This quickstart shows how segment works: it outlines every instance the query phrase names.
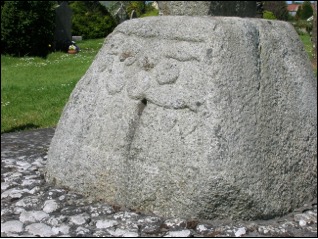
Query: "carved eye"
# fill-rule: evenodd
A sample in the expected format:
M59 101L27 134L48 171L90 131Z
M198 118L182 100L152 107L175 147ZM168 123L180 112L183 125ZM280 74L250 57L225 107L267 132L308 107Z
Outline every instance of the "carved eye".
M166 84L171 84L175 83L179 76L180 71L178 65L177 61L168 59L159 63L156 67L156 78L157 82L161 85Z
M155 64L153 60L153 59L150 58L146 56L144 57L141 58L141 60L140 58L138 63L139 65L143 70L148 71L152 69L153 67L154 69Z

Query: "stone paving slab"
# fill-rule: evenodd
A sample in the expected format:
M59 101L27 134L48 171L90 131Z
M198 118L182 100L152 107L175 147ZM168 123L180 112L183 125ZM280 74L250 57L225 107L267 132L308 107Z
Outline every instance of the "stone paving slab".
M47 151L51 140L54 134L54 128L43 129L1 134L1 237L89 237L317 237L317 200L311 202L283 217L260 221L202 220L178 218L165 218L154 215L150 215L86 198L82 195L71 191L66 188L56 187L45 182L43 171L47 158Z

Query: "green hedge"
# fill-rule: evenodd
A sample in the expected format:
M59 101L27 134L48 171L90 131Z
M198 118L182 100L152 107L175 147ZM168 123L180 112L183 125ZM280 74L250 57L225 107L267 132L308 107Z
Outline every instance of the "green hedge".
M7 54L15 56L24 56L24 55L45 57L51 50L51 46L53 45L55 25L55 11L54 6L56 6L56 1L5 1L1 8L1 54Z
M76 1L70 2L70 6L73 12L72 21L72 35L78 35L83 36L83 39L90 39L103 38L110 34L116 26L116 23L112 16L109 13L106 8L97 1Z

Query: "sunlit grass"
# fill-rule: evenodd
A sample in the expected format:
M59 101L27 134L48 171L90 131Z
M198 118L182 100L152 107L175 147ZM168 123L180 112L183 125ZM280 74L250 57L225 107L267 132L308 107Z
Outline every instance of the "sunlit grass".
M55 126L68 99L70 94L79 80L85 73L88 68L91 64L98 51L102 46L104 39L96 39L77 42L81 50L78 54L73 55L61 52L56 52L51 54L45 59L37 57L21 57L21 58L6 56L1 56L1 133L27 129L32 128L43 128Z
M312 60L313 56L313 48L310 35L308 34L302 34L304 35L300 35L300 38L304 44L306 52L308 53L310 60Z
M159 10L155 9L153 9L153 10L146 13L140 16L141 17L146 17L155 16L159 16Z
M312 63L315 75L317 76L317 62L314 62L313 55L313 46L311 40L311 38L309 34L302 34L304 35L300 35L300 38L304 44L305 49L308 55L310 60Z

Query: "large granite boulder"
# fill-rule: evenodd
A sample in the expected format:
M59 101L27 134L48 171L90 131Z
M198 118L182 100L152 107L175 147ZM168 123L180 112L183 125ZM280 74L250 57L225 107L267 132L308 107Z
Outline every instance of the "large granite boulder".
M209 15L214 16L229 16L252 17L256 17L256 9L257 11L256 1L226 1L226 3L223 1L158 1L159 11L160 9L160 14L165 15L176 15L199 16L205 16Z
M307 54L293 27L287 22L231 17L209 17L161 16L127 21L120 25L107 37L103 46L89 69L74 89L61 117L49 150L46 175L48 181L66 186L98 199L132 208L167 216L209 218L240 218L245 219L268 218L284 214L317 196L317 84Z

